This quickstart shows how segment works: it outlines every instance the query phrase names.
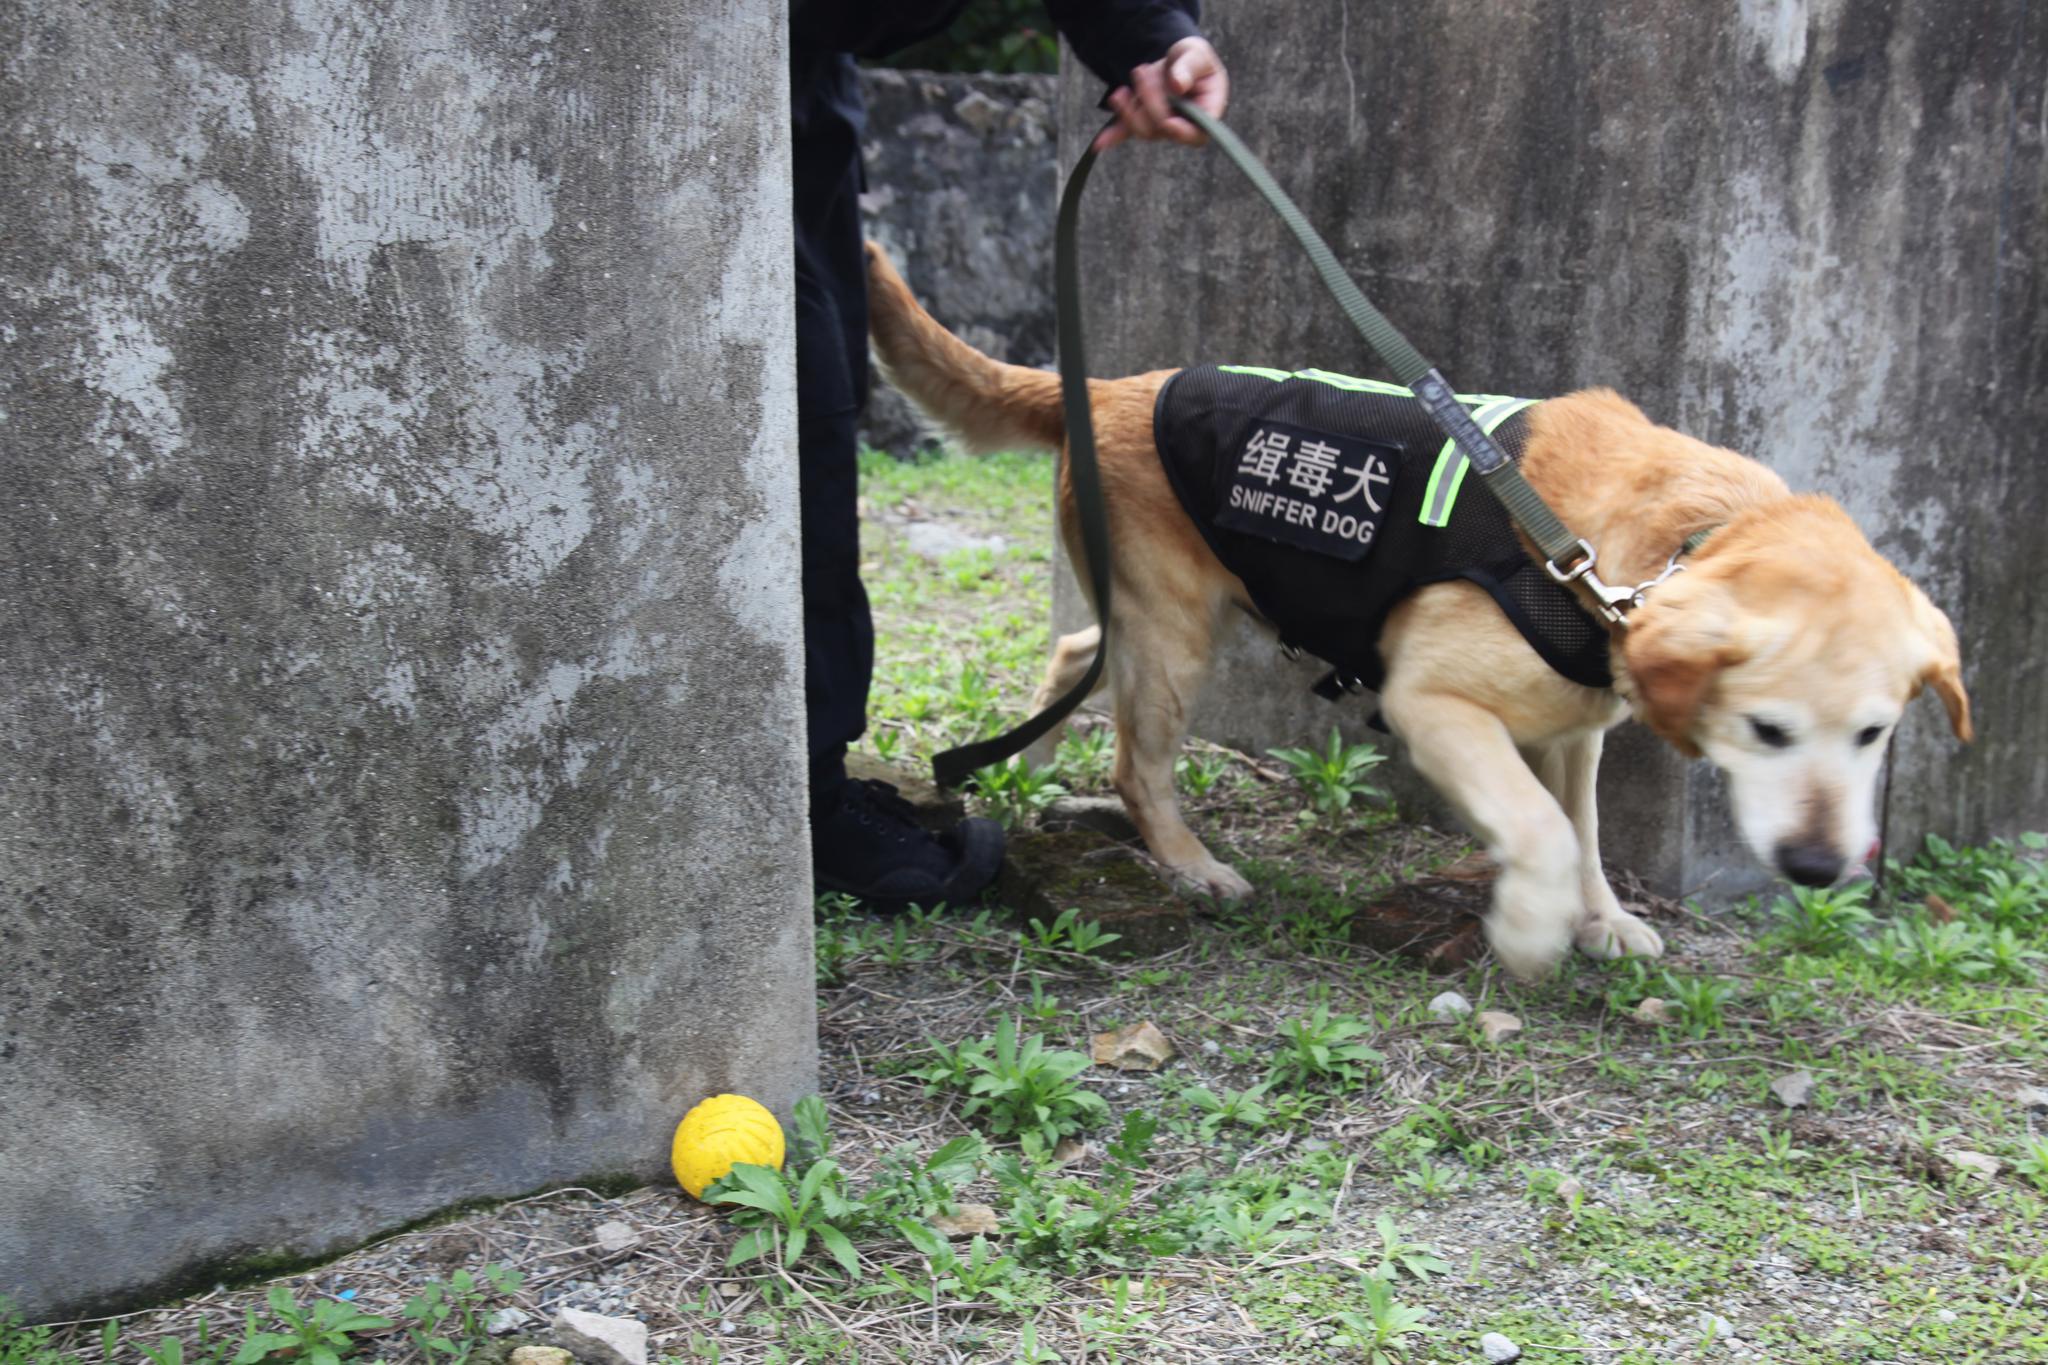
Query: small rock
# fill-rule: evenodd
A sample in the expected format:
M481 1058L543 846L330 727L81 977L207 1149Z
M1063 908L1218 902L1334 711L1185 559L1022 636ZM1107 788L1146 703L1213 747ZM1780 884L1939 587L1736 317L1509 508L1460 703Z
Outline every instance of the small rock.
M985 135L1003 117L1003 106L982 91L976 90L971 92L954 106L954 114L962 122L978 133Z
M1934 1314L1937 1320L1944 1323L1952 1323L1958 1320L1958 1314L1952 1310L1944 1308L1939 1310Z
M587 1365L648 1365L648 1329L645 1323L636 1320L603 1316L566 1307L558 1313L553 1323L553 1334L558 1341Z
M486 1319L485 1325L487 1333L492 1336L505 1336L517 1331L532 1320L532 1315L516 1307L505 1307L492 1312ZM528 1365L540 1365L540 1362L528 1362Z
M1465 997L1455 991L1446 991L1433 998L1429 1003L1427 1008L1432 1017L1440 1022L1448 1023L1472 1013L1472 1006Z
M1644 997L1630 1014L1635 1023L1651 1026L1666 1026L1678 1022L1668 1003L1659 997Z
M639 1244L640 1236L636 1230L624 1222L613 1220L599 1225L595 1231L595 1238L601 1250L607 1254L614 1254L625 1251Z
M1038 817L1040 828L1049 831L1087 829L1121 841L1136 841L1140 836L1121 798L1109 796L1067 795L1056 798L1045 807Z
M1737 1334L1733 1326L1723 1317L1710 1311L1701 1311L1695 1319L1696 1325L1702 1335L1713 1341L1734 1340Z
M1073 1137L1061 1138L1051 1153L1054 1164L1062 1166L1069 1165L1084 1161L1091 1155L1092 1147L1086 1140Z
M1477 1020L1487 1041L1494 1044L1507 1036L1520 1031L1523 1026L1521 1020L1511 1013L1490 1010L1478 1013Z
M996 1213L990 1206L979 1204L960 1204L953 1214L936 1215L931 1220L932 1227L948 1238L963 1239L979 1235L993 1235L999 1232L1000 1226Z
M2023 1108L2036 1113L2048 1113L2048 1089L2034 1086L2020 1086L2015 1089L2012 1095L2012 1100Z
M1096 1034L1091 1037L1091 1056L1095 1064L1126 1071L1156 1071L1174 1056L1174 1047L1151 1021L1143 1021L1119 1030Z
M574 1359L570 1352L559 1347L532 1345L523 1345L513 1349L508 1358L508 1365L574 1365Z
M1805 1108L1816 1079L1810 1071L1802 1069L1773 1080L1768 1088L1785 1108Z
M1482 1352L1490 1365L1507 1365L1520 1359L1522 1354L1519 1347L1511 1339L1500 1333L1491 1332L1483 1335L1479 1343Z
M1960 1173L1974 1175L1987 1180L1995 1178L2001 1169L2001 1163L1993 1156L1973 1151L1960 1150L1943 1152L1944 1159Z
M1555 1193L1559 1201L1568 1203L1583 1196L1584 1192L1584 1185L1576 1176L1566 1175L1556 1184Z
M1220 1044L1214 1040L1204 1040L1201 1046L1205 1055L1215 1056L1220 1054Z

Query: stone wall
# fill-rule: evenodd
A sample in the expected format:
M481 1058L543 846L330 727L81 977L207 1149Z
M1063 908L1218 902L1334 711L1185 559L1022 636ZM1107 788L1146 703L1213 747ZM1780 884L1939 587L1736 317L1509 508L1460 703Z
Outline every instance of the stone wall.
M867 189L862 202L869 233L887 247L920 298L969 342L999 358L1023 365L1050 366L1055 358L1051 252L1058 183L1053 120L1058 78L1038 75L965 75L873 69L861 75L868 104L868 134L863 144ZM878 381L865 420L868 442L903 455L926 443L925 427L906 399Z
M801 734L785 39L783 6L280 0L248 6L88 0L17 8L0 74L0 462L0 641L0 1291L37 1319L126 1304L251 1261L315 1257L458 1201L604 1175L661 1176L672 1125L703 1094L740 1089L784 1110L814 1084L813 993Z
M2048 596L2048 543L2030 530L2048 513L2048 465L2037 456L2048 411L2048 168L2043 146L2048 7L2012 0L1915 7L1886 0L1745 0L1729 7L1640 0L1591 7L1562 0L1428 0L1385 13L1348 4L1211 2L1204 16L1234 75L1233 125L1292 192L1369 294L1460 385L1533 396L1609 383L1661 421L1758 456L1798 486L1832 493L1956 621L1979 718L1979 743L1959 748L1931 700L1913 708L1896 741L1883 818L1892 850L1910 850L1928 830L1974 839L2048 822ZM1224 160L1167 148L1120 149L1098 172L1084 216L1091 368L1105 375L1201 360L1377 371L1276 220ZM1614 736L1603 781L1608 854L1670 890L1738 891L1758 876L1738 847L1718 779L1628 726ZM1287 667L1248 633L1234 644L1197 724L1204 734L1255 748L1323 731L1337 714L1360 736L1370 704L1334 709L1302 692L1314 668ZM1063 163L1097 126L1095 81L1069 67L1061 97ZM1067 626L1086 617L1069 591L1059 611Z

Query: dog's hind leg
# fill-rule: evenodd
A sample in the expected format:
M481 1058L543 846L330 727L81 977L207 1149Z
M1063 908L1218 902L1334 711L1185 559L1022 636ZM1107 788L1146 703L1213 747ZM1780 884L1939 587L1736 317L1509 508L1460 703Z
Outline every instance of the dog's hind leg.
M1605 876L1600 855L1596 790L1598 768L1604 742L1604 731L1596 729L1574 733L1547 746L1539 759L1538 773L1571 820L1580 849L1580 881L1586 912L1575 933L1576 944L1585 955L1603 960L1626 956L1661 956L1664 944L1656 930L1621 906Z
M1178 598L1158 603L1128 601L1120 598L1111 637L1109 662L1116 724L1115 786L1149 850L1182 885L1229 902L1249 897L1252 886L1234 869L1214 858L1181 818L1175 787L1175 761L1186 733L1190 713L1208 676L1219 605Z
M1101 632L1097 624L1062 636L1056 642L1044 677L1031 703L1031 714L1037 714L1077 684L1092 664L1099 648ZM1036 741L1026 751L1026 758L1035 768L1051 762L1066 726L1064 721ZM1094 695L1108 682L1108 670L1106 666L1090 695Z
M1450 802L1503 868L1484 927L1495 953L1510 972L1523 979L1535 979L1551 971L1568 951L1585 910L1580 885L1580 854L1571 819L1522 756L1502 721L1491 710L1454 694L1403 687L1397 671L1381 698L1384 717L1406 745L1416 767Z

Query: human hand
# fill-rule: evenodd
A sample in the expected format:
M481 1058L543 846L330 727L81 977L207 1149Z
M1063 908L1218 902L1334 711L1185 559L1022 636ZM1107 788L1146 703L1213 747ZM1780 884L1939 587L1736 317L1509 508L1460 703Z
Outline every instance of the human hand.
M1092 146L1099 153L1129 138L1172 141L1188 145L1201 145L1207 138L1192 122L1172 112L1168 96L1178 94L1211 116L1220 117L1228 104L1229 75L1211 44L1202 37L1189 37L1176 42L1161 60L1132 69L1130 85L1111 91L1107 101L1117 121L1099 133Z

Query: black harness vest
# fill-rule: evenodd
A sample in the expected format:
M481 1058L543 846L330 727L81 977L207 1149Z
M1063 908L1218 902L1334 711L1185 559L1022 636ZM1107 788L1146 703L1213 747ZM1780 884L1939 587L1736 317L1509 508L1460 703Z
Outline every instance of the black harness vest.
M1426 584L1464 578L1486 589L1528 643L1560 676L1592 688L1611 687L1607 632L1524 551L1501 504L1466 476L1469 466L1405 388L1316 370L1294 373L1254 367L1208 366L1182 370L1163 385L1155 409L1155 438L1167 476L1188 513L1222 563L1243 582L1258 611L1277 629L1283 643L1328 661L1344 679L1379 691L1385 679L1377 643L1387 616L1400 601ZM1479 423L1511 458L1521 458L1531 400L1459 395Z

